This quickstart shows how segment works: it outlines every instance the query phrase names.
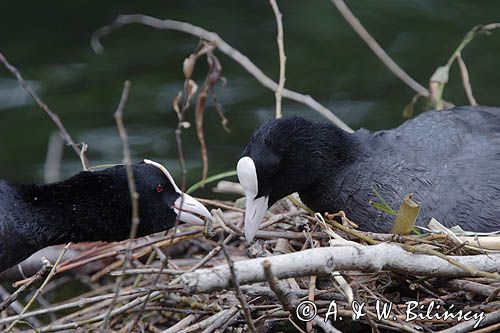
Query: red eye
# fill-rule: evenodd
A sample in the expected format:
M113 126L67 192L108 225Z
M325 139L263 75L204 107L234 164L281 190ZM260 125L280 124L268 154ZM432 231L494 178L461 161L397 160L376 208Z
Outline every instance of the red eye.
M158 186L157 184L156 191L158 193L160 193L164 191L164 189L162 185L160 183Z

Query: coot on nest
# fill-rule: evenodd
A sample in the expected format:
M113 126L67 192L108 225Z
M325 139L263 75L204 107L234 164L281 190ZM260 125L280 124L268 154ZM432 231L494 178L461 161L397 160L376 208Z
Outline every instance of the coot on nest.
M0 180L0 272L19 262L38 250L47 246L70 242L95 241L119 241L129 237L131 222L131 204L126 171L124 166L118 166L94 172L82 172L62 182L44 185L16 185ZM204 224L198 215L208 218L212 216L203 205L190 196L181 192L168 172L162 165L145 159L144 163L133 165L133 173L139 197L138 201L140 221L138 232L138 237L172 228L181 209L179 220L190 224Z
M426 112L393 129L374 132L362 129L350 134L328 123L315 122L299 117L288 117L267 122L256 130L237 165L238 178L245 190L247 201L245 221L245 234L248 241L252 240L268 207L281 198L297 191L304 203L314 210L320 212L335 212L343 209L349 218L359 224L361 230L383 232L390 231L391 217L368 204L376 198L372 190L373 186L393 208L397 209L405 196L414 192L414 198L423 204L416 225L426 225L433 217L446 226L460 225L464 230L488 232L500 230L500 108L490 107L459 107L451 110Z

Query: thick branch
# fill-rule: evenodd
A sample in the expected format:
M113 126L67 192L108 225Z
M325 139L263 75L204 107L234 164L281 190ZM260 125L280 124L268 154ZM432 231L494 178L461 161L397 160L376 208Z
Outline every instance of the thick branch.
M274 275L280 279L295 277L315 275L324 275L334 271L346 271L353 270L365 272L378 272L382 270L388 270L404 274L419 276L457 277L470 276L469 272L463 270L436 256L420 254L413 254L394 244L383 243L378 245L368 246L350 246L317 248L294 253L265 258L260 258L236 262L235 267L236 276L241 284L246 284L266 281L262 267L263 260L269 260L273 268ZM227 265L222 265L209 269L202 269L180 276L180 283L185 285L190 292L207 292L231 287L231 276ZM464 265L479 270L491 272L500 272L500 254L471 256L456 256L451 258Z

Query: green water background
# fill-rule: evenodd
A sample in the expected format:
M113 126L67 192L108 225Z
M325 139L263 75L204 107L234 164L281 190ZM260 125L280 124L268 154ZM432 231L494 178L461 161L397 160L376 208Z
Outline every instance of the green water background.
M171 102L183 85L182 62L196 47L198 39L177 32L161 31L137 25L126 27L104 39L105 53L96 56L88 43L94 30L109 23L119 14L142 13L158 17L187 21L218 33L223 39L246 55L267 74L277 80L279 70L275 20L268 1L117 1L1 1L0 6L0 50L17 66L43 99L60 117L76 141L88 143L90 164L119 163L122 159L122 151L113 116L125 80L132 80L132 90L124 113L134 162L147 157L164 163L178 179L179 167L174 132L177 123ZM287 58L286 87L313 96L355 129L363 127L373 130L391 128L403 122L402 110L415 93L388 71L351 29L330 1L280 1L285 31L285 45ZM351 9L392 58L421 84L426 85L435 68L445 63L462 38L474 25L500 21L500 2L496 1L348 1ZM264 88L235 62L218 52L228 84L216 90L231 129L230 135L223 130L213 105L209 103L206 112L206 134L211 174L233 169L241 151L254 129L264 121L274 116L274 93ZM14 182L43 182L43 168L49 137L55 130L54 125L23 91L3 65L0 69L0 177ZM480 36L469 45L463 53L477 100L483 105L500 105L500 31L490 36ZM202 166L198 144L193 126L182 134L190 184L200 179ZM444 97L457 105L467 104L457 66L453 66ZM81 170L80 162L72 150L67 147L62 163L62 176L67 177ZM284 100L284 114L297 114L320 119L318 114L295 102ZM201 85L206 69L204 59L197 68L195 77ZM195 123L192 109L188 114L188 120Z

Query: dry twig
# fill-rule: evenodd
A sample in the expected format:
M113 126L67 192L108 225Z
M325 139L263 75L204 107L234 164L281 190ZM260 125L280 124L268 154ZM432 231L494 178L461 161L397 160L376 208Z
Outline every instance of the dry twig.
M372 50L375 54L391 72L412 89L420 95L428 97L430 94L428 90L417 82L402 69L383 49L364 27L347 6L343 0L331 0L332 2L349 24L359 36Z
M43 283L42 284L36 291L29 301L23 309L20 315L23 315L27 311L42 292L47 285L54 276L56 275L58 266L71 243L67 243L60 253L60 254ZM15 326L19 321L20 320L16 320L7 328L5 332L10 332Z
M230 271L231 279L234 288L236 293L236 296L241 305L244 315L248 325L249 331L256 332L256 329L254 325L248 305L241 291L239 282L236 276L235 268L234 267L234 263L230 256L223 239L222 232L219 236L220 240L220 244L228 265Z
M219 35L189 23L172 20L163 20L145 15L135 14L133 15L119 15L110 25L102 27L95 32L92 37L91 42L92 47L96 53L102 53L103 47L100 41L101 38L110 34L125 25L134 24L143 24L157 29L181 31L212 43L222 52L237 62L264 86L273 91L278 90L278 84L271 79L266 75L247 57L224 41ZM340 128L348 132L353 132L353 130L329 110L310 96L301 94L287 89L283 89L283 97L305 104L325 117Z
M286 78L285 77L285 73L286 57L284 47L283 26L282 19L282 15L280 11L276 0L269 0L276 18L277 30L277 42L279 53L279 59L280 67L278 88L277 88L275 93L276 103L276 118L282 118L281 104L282 96Z
M457 61L459 66L463 84L467 97L469 101L469 104L473 106L477 106L478 104L473 94L469 76L467 68L465 63L461 55L461 53L458 53L457 57Z
M43 278L51 266L49 262L45 261L41 269L24 284L21 286L13 293L7 298L0 303L0 313L9 306L12 302L16 301L19 296L24 292L26 291L26 289Z
M131 227L129 237L129 239L136 239L138 227L140 222L139 217L139 213L138 200L139 196L137 192L132 167L131 156L128 142L128 138L123 120L123 111L127 102L131 84L130 81L125 81L120 101L118 106L114 114L115 119L122 143L123 153L123 163L126 169L131 205ZM102 324L102 329L107 330L111 313L118 298L123 280L123 276L119 276L116 282L115 291L115 296L112 300ZM127 270L131 257L131 250L132 242L128 241L123 266L123 271Z
M82 161L83 170L87 170L88 166L88 161L84 154L84 151L80 149L64 126L58 115L51 111L47 105L41 99L36 93L28 84L24 79L22 75L18 69L14 65L10 64L6 57L0 52L0 60L11 73L15 76L19 83L25 90L35 101L40 108L45 112L57 127L67 144L70 145Z

